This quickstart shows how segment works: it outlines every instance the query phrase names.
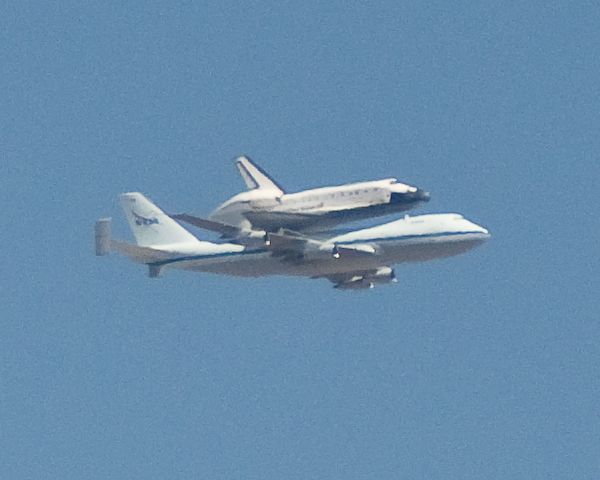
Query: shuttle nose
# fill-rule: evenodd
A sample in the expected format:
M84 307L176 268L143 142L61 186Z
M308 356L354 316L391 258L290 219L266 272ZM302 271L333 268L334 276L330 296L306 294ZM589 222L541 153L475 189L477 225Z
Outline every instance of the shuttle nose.
M427 191L420 189L413 189L412 191L406 192L392 192L391 195L390 203L395 204L404 204L410 208L419 202L426 202L430 200L430 195Z
M417 189L417 191L415 193L415 198L420 201L428 202L430 199L430 193L426 191L421 189Z

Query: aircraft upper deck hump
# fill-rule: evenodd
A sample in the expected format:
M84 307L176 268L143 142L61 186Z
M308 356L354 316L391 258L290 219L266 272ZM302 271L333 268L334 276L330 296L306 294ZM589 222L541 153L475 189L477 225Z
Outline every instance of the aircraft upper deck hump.
M262 168L257 165L247 156L241 156L236 159L236 165L245 183L249 190L259 189L272 191L278 195L283 195L285 192Z

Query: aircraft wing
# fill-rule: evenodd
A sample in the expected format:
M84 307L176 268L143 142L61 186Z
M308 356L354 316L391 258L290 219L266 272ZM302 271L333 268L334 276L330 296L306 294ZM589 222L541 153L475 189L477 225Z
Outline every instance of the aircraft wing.
M188 223L202 229L212 231L218 233L229 242L242 245L255 247L264 244L266 237L266 232L258 230L247 230L243 229L223 223L183 213L184 214L171 214L170 217L176 220Z
M292 231L282 229L278 232L266 234L266 244L273 256L283 257L283 259L297 259L309 255L315 256L330 255L337 259L342 258L352 258L358 256L371 255L375 254L376 250L374 246L366 243L362 244L338 244L320 240L314 239Z
M280 230L281 231L266 234L266 245L273 256L280 257L284 260L302 258L307 250L311 249L317 251L322 242L304 236L295 232Z
M236 237L242 234L242 230L236 227L202 218L183 213L181 214L175 214L169 215L171 218L188 223L202 229L216 232L227 237Z
M236 243L247 244L253 244L258 241L263 242L273 256L280 257L284 260L303 258L307 253L318 254L330 254L337 258L343 257L348 258L354 256L375 254L375 247L369 244L335 244L309 237L292 230L281 228L263 231L255 230L249 231L225 224L186 214L172 214L171 218L182 221L203 229L216 232Z

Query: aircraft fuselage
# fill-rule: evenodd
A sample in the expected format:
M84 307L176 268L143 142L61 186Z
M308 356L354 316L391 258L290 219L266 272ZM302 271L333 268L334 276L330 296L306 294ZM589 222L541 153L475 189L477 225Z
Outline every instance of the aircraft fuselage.
M255 248L245 247L235 244L222 244L219 253L204 251L200 248L182 253L172 252L172 257L153 263L159 268L174 268L202 272L209 272L239 276L286 275L316 277L328 277L351 272L376 270L382 266L410 262L418 262L453 256L463 253L485 242L490 236L486 229L467 220L457 214L437 214L409 217L370 228L345 233L320 240L330 247L305 252L297 257L284 258L273 256L268 248ZM362 245L364 244L375 245L374 254L360 254L335 258L331 253L335 245Z

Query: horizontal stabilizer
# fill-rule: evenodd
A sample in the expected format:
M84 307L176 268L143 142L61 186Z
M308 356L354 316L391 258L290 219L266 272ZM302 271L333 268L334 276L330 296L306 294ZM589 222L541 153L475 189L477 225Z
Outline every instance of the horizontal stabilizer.
M112 234L111 222L111 218L104 218L98 220L95 225L95 247L96 255L102 256L107 255L112 251L116 251L129 257L133 260L140 263L149 263L167 259L172 256L170 253L149 247L136 245L111 239Z
M111 218L104 218L98 220L95 225L95 255L100 256L109 255L111 248L111 229L112 231L111 222Z
M111 243L111 248L116 251L129 257L133 260L140 263L149 263L168 259L172 257L171 253L166 252L147 247L135 245L120 241L112 240Z

